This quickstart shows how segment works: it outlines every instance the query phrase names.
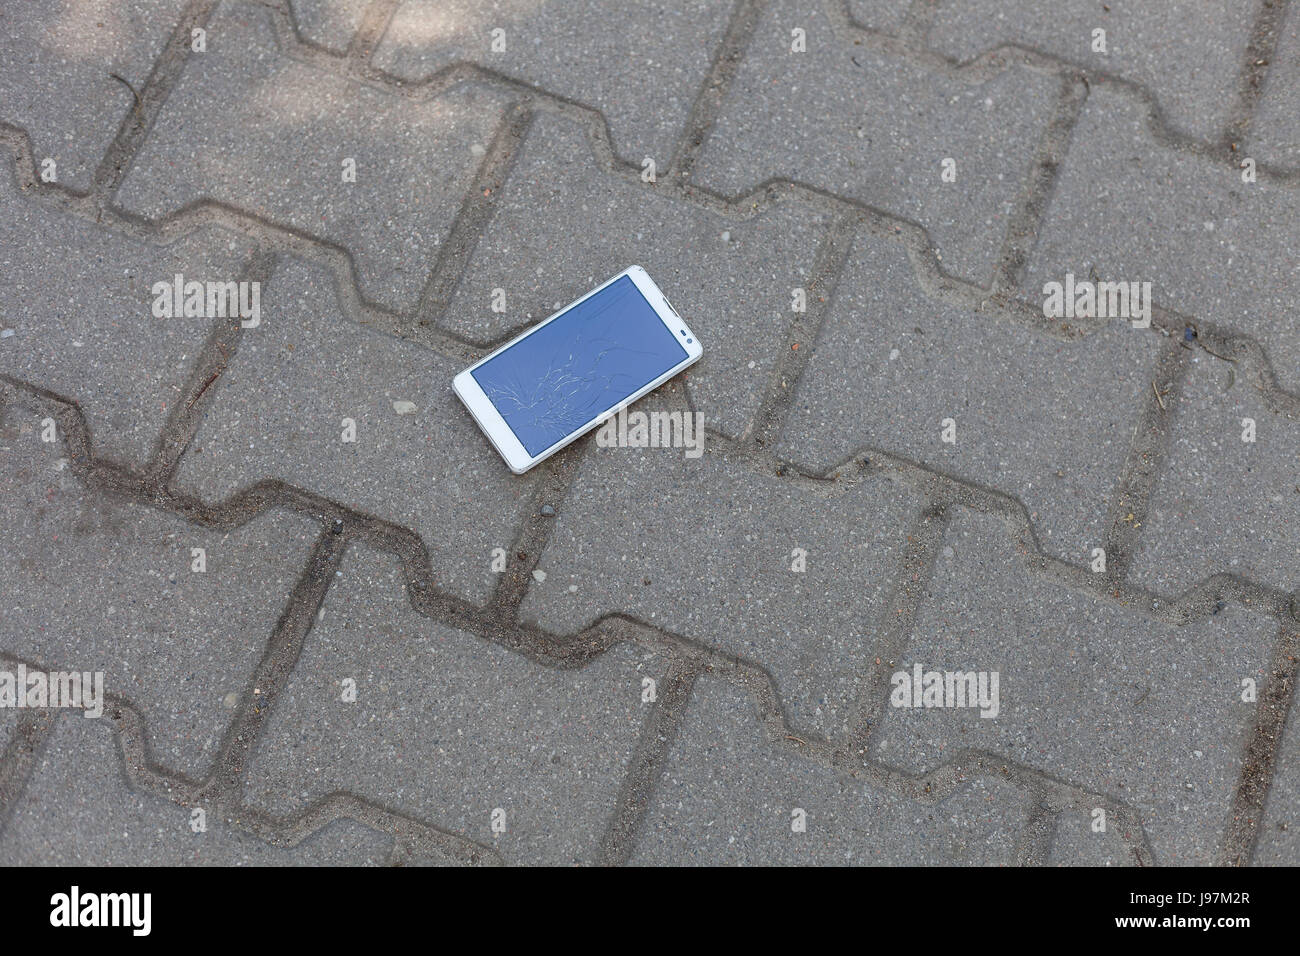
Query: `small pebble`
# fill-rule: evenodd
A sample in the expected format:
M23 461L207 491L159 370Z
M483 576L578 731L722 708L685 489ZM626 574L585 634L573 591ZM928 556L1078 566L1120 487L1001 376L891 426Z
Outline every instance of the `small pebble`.
M548 504L542 506L540 510L540 515L547 517L553 517L556 513L554 508Z

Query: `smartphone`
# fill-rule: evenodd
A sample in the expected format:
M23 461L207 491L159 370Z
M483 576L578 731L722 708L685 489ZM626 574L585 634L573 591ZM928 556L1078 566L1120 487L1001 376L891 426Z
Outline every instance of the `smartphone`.
M644 269L633 265L455 376L452 388L514 474L522 474L700 359L703 347Z

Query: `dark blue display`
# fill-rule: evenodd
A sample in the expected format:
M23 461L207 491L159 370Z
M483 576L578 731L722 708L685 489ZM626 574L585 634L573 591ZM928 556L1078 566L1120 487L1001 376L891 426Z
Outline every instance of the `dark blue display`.
M625 275L474 370L471 374L531 456L536 456L686 359L687 353L644 298L631 278Z

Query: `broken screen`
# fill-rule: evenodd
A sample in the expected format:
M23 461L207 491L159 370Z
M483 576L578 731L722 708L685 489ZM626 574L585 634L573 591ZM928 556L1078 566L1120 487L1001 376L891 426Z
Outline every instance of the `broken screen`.
M628 276L623 276L473 370L472 376L531 456L538 454L615 407L646 385L685 360L687 353Z

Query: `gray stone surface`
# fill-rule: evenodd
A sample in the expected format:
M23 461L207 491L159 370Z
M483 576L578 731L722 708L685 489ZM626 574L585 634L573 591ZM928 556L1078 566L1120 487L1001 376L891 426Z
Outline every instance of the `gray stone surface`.
M336 821L311 835L296 847L282 849L230 827L217 811L205 812L205 832L195 833L190 821L193 810L128 784L109 718L87 719L74 713L59 716L52 737L37 763L12 820L0 836L0 866L227 866L270 865L327 866L383 864L390 848L391 837L349 820Z
M977 708L888 708L875 741L875 752L883 761L916 772L939 765L963 747L992 750L1078 786L1137 807L1160 864L1181 865L1212 863L1229 818L1232 798L1240 775L1242 747L1255 722L1255 705L1240 700L1240 678L1261 679L1277 632L1276 622L1233 607L1205 621L1180 627L1164 625L1117 604L1061 587L1028 572L999 519L962 511L955 517L920 609L914 633L899 662L899 670L999 672L1000 714L986 719Z
M290 4L298 32L307 41L337 52L345 52L360 26L370 0L291 0Z
M253 759L246 795L247 802L278 814L294 813L324 794L345 787L386 806L495 849L509 862L563 865L593 860L648 709L642 702L642 680L662 678L662 661L642 650L619 645L580 670L545 669L512 652L419 616L406 601L403 581L394 559L356 550L350 553ZM343 703L342 681L355 680L357 701ZM504 810L504 832L493 834L492 813Z
M1255 864L1293 866L1300 855L1300 750L1300 711L1293 705L1278 752L1278 761L1261 825L1259 840L1254 859Z
M1089 339L1066 342L993 316L968 313L925 298L915 283L903 246L863 232L858 236L835 293L814 354L796 392L780 451L818 472L840 462L862 447L878 448L978 484L1014 494L1025 504L1044 550L1081 564L1106 540L1109 500L1133 441L1133 431L1154 371L1158 339L1119 320ZM942 421L951 418L956 424L956 444L941 441Z
M471 184L484 146L490 142L502 115L503 98L478 87L463 87L429 102L399 97L288 58L277 46L267 9L237 3L221 7L209 26L209 53L191 59L118 195L130 211L155 219L201 199L211 199L345 248L352 256L361 290L369 298L393 309L408 310L415 306L441 243ZM343 160L356 160L356 182L343 182Z
M1031 262L1025 290L1031 301L1041 302L1044 282L1063 281L1067 272L1086 278L1093 269L1102 280L1151 281L1156 304L1255 338L1266 350L1282 387L1294 390L1300 385L1300 336L1292 313L1300 288L1300 271L1294 267L1294 253L1300 240L1300 191L1262 177L1252 184L1243 183L1240 170L1162 146L1155 140L1140 100L1099 86L1089 96L1055 188Z
M1297 589L1297 435L1297 5L980 0L399 2L359 0L73 0L0 6L0 653L51 668L100 669L140 722L25 719L0 706L0 863L874 863L1120 865L1229 860L1296 865L1297 711L1241 701L1242 679L1263 680L1300 618L1285 600L1180 604L1183 627L1146 616L1212 573L1236 574L1244 594ZM637 411L697 410L710 427L700 459L678 449L605 449L588 437L530 476L512 477L448 388L473 351L536 321L633 262L645 266L702 337L705 357ZM1023 307L943 279L907 222L925 229L943 270L967 282L1013 279L1036 312L1045 282L1075 276L1152 282L1155 301L1204 331L1187 339L1185 386L1156 409L1152 387L1177 339L1104 320L1053 338ZM217 319L153 319L152 283L169 279L234 280L254 262L265 274L259 327L213 338ZM890 708L882 678L916 660L931 667L999 670L1001 714ZM419 537L436 592L413 609L398 556L377 550L384 521L405 560ZM1088 590L1090 550L1122 529L1126 585ZM207 17L207 52L164 51L184 8ZM369 822L332 824L285 850L325 798ZM814 477L866 447L902 462ZM1264 172L1247 184L1220 139L1229 132ZM1073 62L1089 72L1078 115L1061 108ZM1002 510L1010 497L1025 506L1045 563ZM1253 345L1220 362L1224 336L1253 339L1277 376L1259 375ZM201 838L186 825L197 786L216 807ZM1105 58L1087 48L1093 22L1109 31ZM336 538L320 538L322 512L345 514ZM81 197L99 167L116 193ZM42 444L39 420L50 415L67 434ZM190 547L206 547L208 572L190 572ZM177 408L211 371L193 415ZM1240 444L1241 417L1256 419L1257 442ZM809 314L792 313L792 289L808 290ZM1105 833L1091 829L1097 802L1111 810ZM640 181L644 156L656 159L658 182ZM589 658L611 634L637 638ZM56 157L57 183L30 173Z
M10 759L19 760L28 755L37 743L30 738L23 740L19 739L20 718L23 714L32 712L14 707L0 708L0 761L7 757ZM18 662L0 656L0 669L13 677L17 681ZM12 747L13 751L8 750Z
M1099 807L1086 812L1068 811L1058 814L1050 845L1047 864L1057 866L1135 866L1140 864L1117 830L1122 825L1111 816L1097 816L1094 811L1100 810L1105 814L1105 807ZM1136 841L1137 833L1125 833L1128 845ZM1100 830L1093 828L1103 824L1106 828Z
M61 445L43 443L37 416L9 409L0 426L0 521L5 545L0 550L0 650L48 670L103 671L105 692L128 699L144 714L154 758L166 767L197 778L206 771L233 712L224 703L226 695L243 693L302 568L318 527L302 518L274 511L228 533L202 529L165 513L88 491L72 474ZM191 548L206 549L206 572L191 571Z
M429 548L436 585L474 602L484 602L497 583L490 569L493 548L510 548L538 473L521 478L511 475L450 389L451 379L463 367L423 347L350 323L340 311L328 271L286 258L263 291L263 324L246 332L178 474L179 486L207 500L219 500L263 478L280 478L355 508L417 530ZM356 442L343 443L344 419L355 421ZM394 402L413 402L416 411L399 415Z
M842 736L854 702L863 691L879 617L897 582L897 568L913 521L919 516L920 501L885 477L868 479L833 499L822 498L783 481L728 464L713 453L689 460L680 449L593 448L571 491L540 565L547 578L531 588L522 608L524 616L560 633L574 632L605 613L621 612L762 666L772 674L794 725L823 736ZM794 549L806 551L806 572L792 572Z
M1296 488L1300 467L1300 424L1267 410L1258 392L1240 380L1232 365L1201 353L1194 358L1182 393L1173 409L1173 443L1153 497L1131 573L1132 581L1173 596L1213 573L1230 573L1291 591L1300 587L1300 492ZM1244 418L1255 422L1255 442L1243 442ZM1231 489L1229 507L1223 501L1225 489Z
M1013 43L1040 50L1088 70L1111 74L1152 91L1166 119L1176 128L1207 142L1220 137L1236 104L1239 74L1244 62L1254 20L1252 4L1220 2L1187 4L1172 0L1103 4L1099 2L1043 3L1038 0L940 0L928 38L929 45L964 62L1002 44ZM1105 30L1106 53L1094 52L1094 30Z
M1292 171L1300 169L1300 9L1292 4L1287 11L1263 88L1263 95L1245 145L1245 153L1267 163Z
M925 226L949 273L987 283L1006 232L1007 220L1058 93L1056 81L1013 65L986 82L969 82L924 70L904 59L889 57L835 33L825 14L798 4L777 2L761 20L698 165L694 181L730 194L746 193L770 177L788 177L863 202ZM957 160L957 182L943 183L940 178L942 160L948 156ZM792 28L806 31L807 52L791 52Z
M864 28L892 34L896 34L904 22L911 4L910 0L848 0L847 7L853 21Z
M374 58L375 65L406 80L422 80L457 61L475 62L484 68L541 87L600 110L610 126L615 152L639 165L645 156L652 156L660 169L666 169L726 27L733 0L700 0L687 4L639 0L494 0L490 5L474 0L405 0L397 11ZM495 30L504 31L505 50L492 50Z
M600 167L581 128L558 118L539 115L505 187L488 228L446 313L447 328L476 340L496 341L541 319L632 264L642 264L705 345L705 357L687 373L692 398L710 426L735 437L748 428L786 346L794 288L809 286L816 254L828 226L827 215L800 202L780 201L745 219L726 217L684 204ZM493 289L505 290L506 312L492 312Z
M89 189L95 169L134 106L133 93L111 74L115 74L140 91L186 5L184 0L143 0L129 4L111 0L83 0L73 3L6 3L0 10L0 121L22 128L31 139L38 170L43 159L53 158L58 182L81 192Z
M162 247L136 242L73 217L44 202L21 194L9 176L0 174L0 332L12 332L0 340L0 372L81 401L98 452L139 466L149 460L170 410L186 396L183 390L199 351L218 319L153 317L153 283L171 283L178 272L189 281L236 281L252 246L234 234L216 229L201 229Z
M734 687L706 677L698 684L687 716L664 771L663 781L651 802L643 833L631 862L640 865L1005 865L1015 863L1017 840L1028 818L1027 795L982 779L966 783L946 799L929 804L890 793L846 773L838 773L773 746L763 733L753 703ZM805 832L794 832L794 811L804 810Z

